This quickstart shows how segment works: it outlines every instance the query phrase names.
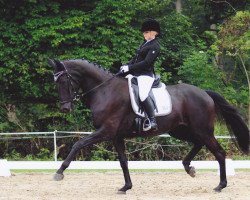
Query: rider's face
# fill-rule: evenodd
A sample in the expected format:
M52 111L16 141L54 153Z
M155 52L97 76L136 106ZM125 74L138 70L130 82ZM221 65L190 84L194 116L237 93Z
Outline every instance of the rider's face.
M149 40L151 40L155 38L158 34L156 31L146 31L144 32L143 33L144 39L148 41Z

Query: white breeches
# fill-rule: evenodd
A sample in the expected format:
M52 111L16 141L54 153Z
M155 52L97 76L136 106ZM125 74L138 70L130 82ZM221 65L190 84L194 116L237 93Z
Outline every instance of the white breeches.
M142 102L148 97L150 90L154 81L154 78L150 77L151 76L142 75L137 77L139 90L139 97Z

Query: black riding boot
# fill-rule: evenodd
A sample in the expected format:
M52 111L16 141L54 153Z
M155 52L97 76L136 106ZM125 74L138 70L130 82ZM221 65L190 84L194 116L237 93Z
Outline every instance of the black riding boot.
M154 108L152 100L151 101L150 97L147 97L146 100L143 101L142 104L143 107L148 116L151 126L151 129L154 130L158 130L158 127L156 121L154 112Z

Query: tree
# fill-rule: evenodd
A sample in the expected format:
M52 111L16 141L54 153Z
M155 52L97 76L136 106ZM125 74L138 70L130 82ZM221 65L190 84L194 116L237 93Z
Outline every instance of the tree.
M198 35L196 34L195 29L190 21L190 18L181 14L177 13L174 11L168 14L162 18L161 22L162 36L160 41L161 43L161 57L160 55L161 63L161 67L159 68L164 68L169 75L167 80L165 80L168 84L173 83L177 83L179 78L177 74L178 68L182 65L184 60L195 50L200 51L198 50L203 50L204 46ZM162 77L166 74L162 72Z
M182 79L182 81L192 84L199 87L203 89L208 89L216 91L220 93L223 93L222 89L221 89L223 84L224 86L223 79L223 71L215 67L211 61L210 61L211 56L207 53L202 51L198 52L195 52L187 58L184 60L183 64L179 69L178 73Z
M236 11L241 11L247 10L250 8L250 4L245 0L237 1L239 0L205 0L207 1L201 0L184 0L186 1L182 1L182 13L190 18L192 23L195 27L198 33L201 34L205 31L210 30L217 31L216 25L223 23L223 21L231 16L235 15Z
M228 20L222 25L221 29L218 34L218 40L216 44L217 46L218 44L218 53L227 55L234 59L236 62L238 67L242 67L245 74L245 78L247 82L248 88L248 102L250 102L250 78L249 69L250 63L249 65L250 45L250 29L249 31L250 23L250 12L248 11L243 11L245 12L239 11L241 12L237 12L235 16ZM250 103L249 105L249 126L250 124Z

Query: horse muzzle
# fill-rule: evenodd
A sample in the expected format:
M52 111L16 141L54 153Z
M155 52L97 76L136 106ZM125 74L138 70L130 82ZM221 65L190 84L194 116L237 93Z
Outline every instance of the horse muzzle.
M61 103L60 111L63 113L68 113L72 111L73 111L74 106L72 102L67 102L62 104Z

